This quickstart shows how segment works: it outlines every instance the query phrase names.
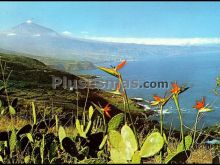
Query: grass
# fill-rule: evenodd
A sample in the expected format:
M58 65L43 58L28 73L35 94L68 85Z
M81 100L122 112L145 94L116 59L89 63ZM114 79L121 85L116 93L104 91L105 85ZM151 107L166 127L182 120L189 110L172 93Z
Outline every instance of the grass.
M187 161L188 164L212 164L212 160L215 155L214 152L214 148L213 148L210 146L201 145L200 147L199 145L199 148L193 150L191 155Z
M21 119L23 118L17 117L12 119L12 122L8 122L10 121L10 118L8 117L0 117L0 130L3 131L8 131L12 129L14 127L18 129L22 128L24 126L29 123L26 119Z

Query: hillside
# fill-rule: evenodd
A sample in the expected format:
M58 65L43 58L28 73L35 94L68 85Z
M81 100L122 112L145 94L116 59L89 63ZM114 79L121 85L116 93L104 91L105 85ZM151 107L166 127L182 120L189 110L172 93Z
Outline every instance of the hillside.
M48 66L52 68L64 71L71 73L74 73L75 71L86 70L94 69L96 68L94 64L92 62L86 61L69 60L64 60L56 58L44 57L38 56L34 56L34 58L35 58L42 62Z
M0 95L1 104L0 111L0 120L1 126L0 131L0 135L9 134L13 127L20 131L25 129L30 128L29 132L36 129L38 131L35 135L33 132L34 144L35 146L37 143L38 136L47 137L51 134L52 140L59 139L58 134L60 137L60 128L64 129L65 134L76 137L76 144L85 148L84 144L89 146L88 150L89 152L84 155L89 155L90 159L96 158L96 152L93 146L97 141L99 147L101 144L105 129L115 129L115 122L118 123L116 130L123 122L124 115L119 113L124 110L124 104L123 100L120 96L116 96L104 91L93 89L66 90L61 87L58 89L52 89L51 84L51 76L65 76L72 80L88 80L85 78L76 76L66 72L52 69L43 63L35 59L23 56L19 56L12 54L7 54L1 53L0 55L2 67L1 66L1 71L3 71L5 67L5 72L0 76L3 81L3 74L5 79L11 71L11 73L8 81L8 87L6 91L2 86L2 81L1 82ZM137 131L137 138L142 144L146 136L149 137L156 131L160 128L159 122L150 119L149 116L156 113L152 111L142 111L133 101L128 100L131 111L132 120L135 121L134 127ZM178 161L182 162L187 160L190 164L196 162L200 161L200 157L204 157L208 152L207 162L213 162L213 154L210 150L210 147L206 150L207 144L202 143L205 139L212 140L219 137L219 127L214 127L207 130L208 133L204 132L199 136L198 143L199 148L187 150L191 157L184 158L183 152L181 152L181 158L176 160L177 155L169 161ZM104 128L98 111L94 111L92 116L94 127L89 127L91 132L100 131L87 136L88 139L78 136L78 129L74 127L77 122L76 117L83 123L83 110L87 113L89 108L92 103L104 108L109 102L110 106L110 118L105 118L105 125ZM164 137L168 137L169 142L162 144L167 144L168 147L174 150L180 139L180 133L181 132L164 128ZM32 123L33 119L32 110L33 109L32 102L33 102L36 108L36 116L37 124L32 126L28 123ZM8 105L12 105L16 111L16 115L12 115L9 108L10 116L7 112L2 115L2 110L6 110L8 112ZM143 163L154 163L158 161L153 159L143 159ZM64 159L56 160L56 163L64 162L70 158L65 156ZM58 115L59 131L56 124L55 115ZM218 148L214 146L211 146L211 150L219 152ZM69 146L73 145L68 143L64 148L67 153ZM47 143L46 141L45 149L50 150L50 149L47 145L53 143ZM119 114L122 118L114 118L116 114ZM85 161L88 157L86 156L80 159ZM4 136L0 136L1 140L5 141ZM114 125L109 128L106 124L110 124ZM19 141L18 132L15 136ZM23 152L23 148L17 152L18 153ZM78 138L85 141L77 141ZM2 157L4 161L9 159ZM125 127L128 127L126 120ZM12 157L16 160L21 160L14 157ZM54 151L60 151L58 148ZM163 154L168 157L170 155ZM190 141L190 146L193 145ZM117 119L119 121L113 121ZM107 156L109 158L109 152ZM10 135L10 140L12 136Z
M96 89L89 89L89 93L87 93L89 88L74 90L63 89L62 85L56 89L52 89L52 76L61 77L61 78L65 76L69 80L81 80L88 81L88 79L84 77L79 77L66 72L50 68L46 65L38 60L23 56L16 56L18 55L0 53L1 62L2 66L6 68L4 74L5 79L11 71L11 73L8 82L8 94L11 101L17 98L19 103L18 110L22 116L26 113L25 110L30 106L30 102L33 101L37 104L47 109L53 107L53 111L64 115L70 112L76 113L76 109L78 108L80 114L86 105L87 108L92 102L104 106L108 103L112 104L113 109L112 114L116 114L123 109L123 102L121 98L100 90ZM6 95L5 91L1 90L0 98L4 104L7 104ZM132 112L141 111L139 107L132 103L131 105L134 111ZM3 79L2 73L0 77L2 81ZM85 105L86 100L87 100L87 104ZM3 84L1 81L1 87Z

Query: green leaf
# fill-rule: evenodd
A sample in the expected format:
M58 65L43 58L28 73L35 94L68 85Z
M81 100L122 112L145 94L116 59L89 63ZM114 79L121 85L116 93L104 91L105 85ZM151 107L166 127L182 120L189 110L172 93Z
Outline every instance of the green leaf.
M127 160L131 160L132 159L132 155L133 155L136 150L137 152L138 146L137 141L135 136L131 128L126 124L122 127L121 131L121 135L126 147L126 158Z
M107 73L116 77L119 77L119 73L114 69L112 68L108 68L100 66L98 66L99 69Z
M98 110L101 115L103 115L104 114L101 108L94 103L91 103L95 106L96 110Z
M24 160L25 164L29 164L30 163L30 159L31 159L30 155L26 156L25 156Z
M117 131L113 130L109 132L109 141L110 147L109 145L110 151L110 159L115 163L127 163L126 156L126 151L125 147L126 147L122 137L120 133Z
M56 132L58 132L58 126L59 120L58 122L58 117L59 116L55 115L56 127Z
M53 164L52 163L53 158L56 158L57 157L56 153L57 155L58 148L57 147L59 146L57 146L56 142L53 141L50 146L49 153L49 159L52 161L49 163Z
M9 106L9 112L11 115L15 115L16 113L15 109L10 105Z
M125 154L122 154L122 151L118 150L119 149L112 148L110 151L110 158L112 161L112 163L123 164L121 163L125 164L123 163L128 163L126 159L126 158Z
M40 145L40 149L41 161L42 165L44 161L44 151L45 145L44 138L45 140L45 136L44 134Z
M26 135L31 143L32 141L33 143L33 138L31 133L27 133Z
M65 130L61 125L59 128L59 139L61 146L62 150L63 149L62 145L62 141L66 136Z
M92 125L92 121L90 120L88 123L85 131L84 134L86 136L90 129Z
M2 106L2 101L0 99L0 109Z
M140 164L141 162L141 160L140 151L135 151L135 152L132 157L132 164Z
M1 155L0 156L0 163L3 163L3 159Z
M113 130L109 132L109 141L112 147L115 148L121 148L119 147L124 148L125 148L125 145L123 139L121 135L118 131Z
M123 123L124 117L124 113L120 113L116 115L109 121L108 126L108 132L112 130L115 130L119 128L119 126Z
M165 133L163 133L164 142L167 144L168 144L167 138Z
M214 110L208 107L205 107L201 109L200 108L199 113L209 112L212 112Z
M89 109L89 118L91 121L92 117L92 116L94 112L93 106L90 106Z
M145 157L146 158L152 156L156 154L162 149L164 144L164 140L160 133L158 132L154 132L150 134L146 139L141 149L140 153L141 157Z
M3 115L4 115L5 111L5 110L2 106L0 109L1 113L0 114Z
M191 135L189 135L185 137L185 146L186 152L185 152L183 144L183 141L180 142L177 147L176 151L172 153L173 152L169 152L168 155L165 160L165 163L171 163L171 161L176 162L186 161L187 159L187 155L191 154L190 153L190 151L189 150L192 144L192 140L193 140ZM183 160L180 160L181 159Z
M86 138L86 136L84 134L82 127L84 125L80 125L80 121L77 119L76 118L76 123L75 121L77 131L78 133L81 137L85 137Z
M189 135L185 137L185 149L188 150L189 150L192 144L193 139L191 135ZM178 153L179 152L184 151L183 141L182 141L178 144L176 152Z
M168 154L168 155L165 159L165 164L185 164L186 160L187 160L191 153L191 151L189 150L185 150L187 151L176 152Z
M12 132L9 140L10 152L10 156L12 159L12 154L16 146L16 133L14 128L13 127Z
M32 107L33 121L35 125L36 123L36 112L34 102L32 102Z
M99 147L100 150L103 148L107 141L108 135L105 135Z

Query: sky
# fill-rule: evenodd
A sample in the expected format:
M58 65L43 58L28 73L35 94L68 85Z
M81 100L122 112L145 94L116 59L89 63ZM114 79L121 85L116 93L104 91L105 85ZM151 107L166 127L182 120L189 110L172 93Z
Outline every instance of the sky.
M68 36L88 38L102 40L106 41L121 42L148 43L155 42L165 43L168 41L171 43L178 43L182 44L190 42L193 43L202 42L220 42L220 2L159 2L108 2L90 2L83 2L0 2L0 30L5 30L17 25L28 20L32 20L32 22L48 27L58 32Z

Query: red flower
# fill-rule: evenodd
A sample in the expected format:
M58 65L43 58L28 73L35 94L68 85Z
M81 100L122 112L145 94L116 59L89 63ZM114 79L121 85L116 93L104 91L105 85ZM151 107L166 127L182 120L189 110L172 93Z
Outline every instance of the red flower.
M109 104L109 102L104 108L103 110L104 114L110 118L112 117L110 115L109 112L111 110Z
M151 106L164 105L165 105L170 98L171 96L163 98L159 97L161 96L155 95L153 96L154 100L155 101L151 101Z
M205 99L206 98L202 97L202 101L197 101L195 106L192 107L195 108L198 110L200 110L204 108L205 106Z
M181 89L176 82L175 82L171 84L172 86L171 93L174 94L179 94L181 91Z
M155 101L161 102L162 98L156 95L153 96L153 97Z
M116 66L116 70L118 70L122 68L127 62L126 60L122 60L122 62Z
M197 101L195 106L192 107L197 109L199 113L205 112L209 112L214 110L209 106L210 107L205 106L205 99L203 96L201 101Z
M118 78L120 75L121 74L117 71L120 69L127 63L126 60L122 60L122 62L115 67L111 68L101 67L103 66L98 66L99 69L105 71L105 72L114 76Z

